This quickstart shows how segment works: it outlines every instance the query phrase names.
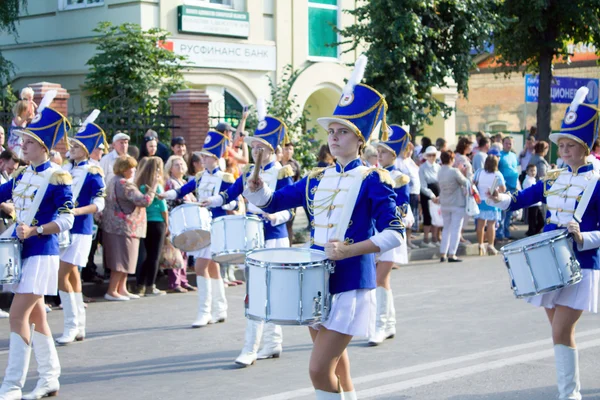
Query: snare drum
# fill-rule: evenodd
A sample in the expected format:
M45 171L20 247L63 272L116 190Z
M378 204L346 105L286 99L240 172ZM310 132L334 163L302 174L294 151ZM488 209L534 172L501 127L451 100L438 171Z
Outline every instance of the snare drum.
M243 264L247 253L252 250L257 249L264 248L264 226L262 220L255 216L249 216L229 215L220 217L214 219L212 224L211 245L211 251L212 257L216 262L234 264Z
M0 238L0 284L14 284L19 283L21 275L21 246L20 241L16 238Z
M582 278L580 267L573 251L573 240L568 234L566 230L554 230L536 235L510 243L500 249L506 263L511 281L511 287L517 298L529 297L553 291L579 282Z
M211 214L207 209L197 204L191 203L187 203L174 208L171 212L169 218L169 227L173 245L179 249L186 252L196 251L206 247L210 244L210 234Z
M61 231L58 235L59 247L60 251L70 246L72 242L71 235L70 231L66 230L68 231Z
M247 318L269 322L282 325L309 325L326 322L331 306L331 296L329 292L329 277L334 268L334 263L327 259L324 252L306 248L275 248L256 250L248 253L246 259L246 290L245 313Z

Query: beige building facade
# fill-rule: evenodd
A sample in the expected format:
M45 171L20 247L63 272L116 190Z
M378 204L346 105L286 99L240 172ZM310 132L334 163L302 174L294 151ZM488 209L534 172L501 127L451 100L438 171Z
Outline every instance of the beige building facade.
M211 125L240 111L244 105L255 104L258 98L269 98L269 79L277 82L284 67L289 64L301 72L292 89L292 93L300 107L309 110L311 118L308 129L316 125L316 118L330 114L339 100L342 88L351 71L346 65L354 62L358 54L354 52L342 54L341 49L326 46L339 38L331 29L331 24L341 27L354 23L354 18L341 10L355 8L355 0L87 0L29 0L27 9L18 26L18 37L0 36L0 49L5 57L13 62L16 68L13 87L19 89L33 82L46 81L60 84L70 93L69 110L76 113L87 109L83 86L88 69L86 63L96 51L91 42L96 34L93 30L99 22L108 21L116 25L128 22L139 24L144 29L159 27L172 33L168 44L163 44L171 50L187 56L185 79L189 89L205 89L211 100L210 109Z

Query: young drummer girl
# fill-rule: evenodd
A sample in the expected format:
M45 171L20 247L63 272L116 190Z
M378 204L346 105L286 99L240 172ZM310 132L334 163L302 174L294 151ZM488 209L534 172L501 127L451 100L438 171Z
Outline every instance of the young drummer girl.
M335 166L315 170L298 182L275 192L260 179L249 181L244 194L250 202L261 206L267 213L302 206L308 206L311 223L311 248L324 250L329 259L336 260L335 272L330 276L329 286L332 297L331 311L326 321L308 328L314 343L310 361L309 372L318 399L357 399L351 378L348 354L346 348L353 336L369 337L374 329L376 275L374 253L385 252L400 245L404 231L389 172L381 169L363 167L358 155L379 124L383 126L384 140L387 140L387 127L383 121L387 106L382 95L370 87L360 84L367 58L361 55L332 118L321 118L317 121L328 131L328 143L336 162Z
M90 154L101 145L107 147L104 131L94 122L100 112L95 109L84 122L78 133L70 141L71 147L69 151L71 162L65 168L71 175L73 179L73 194L75 222L71 231L71 244L66 248L61 250L59 276L59 294L64 313L64 326L63 335L56 339L57 344L65 345L76 340L83 340L85 336L86 311L84 306L79 266L85 266L91 249L94 223L93 214L104 209L105 186L101 167L91 166L88 162Z
M10 181L0 186L0 203L12 199L16 210L16 229L6 231L4 236L21 239L22 274L20 281L7 287L15 293L10 312L10 329L8 363L0 391L0 400L37 399L58 394L59 389L60 363L48 323L43 299L44 295L56 295L59 265L58 232L70 230L73 225L71 181L71 175L50 163L49 152L66 134L69 124L61 114L49 107L57 91L49 91L43 99L31 124L14 132L23 139L22 144L23 157L30 165L17 170ZM28 370L32 346L38 367L39 379L33 392L23 396L22 391Z
M395 323L396 325L395 311L393 295L390 284L391 271L394 264L408 264L407 244L404 239L402 245L382 254L378 255L376 267L376 276L377 286L376 291L377 305L376 326L374 334L368 339L368 343L373 346L379 345L386 339L394 337L396 332ZM414 219L410 207L409 176L402 173L395 167L394 163L398 155L403 153L410 140L410 136L404 129L397 125L390 125L388 141L380 141L374 144L377 149L379 166L389 172L393 182L394 190L397 196L396 202L403 217L404 226L412 226Z
M494 192L486 201L503 209L515 210L530 206L541 201L547 205L546 224L544 232L566 228L573 236L576 243L572 248L581 267L583 277L580 282L551 292L528 298L528 302L539 307L544 307L551 326L554 349L559 399L581 399L579 376L578 355L575 340L575 326L584 311L596 313L598 300L598 285L600 274L600 257L598 251L600 244L600 184L596 183L591 199L585 210L580 222L575 221L574 214L586 188L597 179L597 174L586 160L595 139L598 121L598 109L587 104L582 104L589 90L584 87L579 89L571 105L567 110L560 132L551 134L550 139L558 145L559 155L568 167L548 174L545 178L527 189L511 194Z
M219 264L212 260L209 246L203 249L193 252L188 252L189 255L194 257L197 277L198 297L198 312L196 320L192 324L193 328L203 327L211 323L217 323L224 322L227 316L227 306L223 278L221 277ZM182 199L189 193L195 192L198 200L203 200L220 192L230 187L235 180L231 174L221 171L218 165L219 158L221 158L226 147L227 137L220 132L211 130L207 134L204 146L200 154L204 170L197 174L195 178L179 189L167 191L164 196L158 196L170 200ZM216 218L226 215L226 211L235 208L237 202L233 201L224 206L211 207L212 218Z

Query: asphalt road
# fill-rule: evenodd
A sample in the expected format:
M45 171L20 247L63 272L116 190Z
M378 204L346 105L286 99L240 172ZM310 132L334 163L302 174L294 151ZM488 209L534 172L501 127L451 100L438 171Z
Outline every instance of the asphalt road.
M378 347L367 347L365 339L354 339L349 348L355 382L360 399L502 400L506 399L547 400L556 398L554 363L549 327L543 311L514 298L508 286L508 278L500 257L473 257L460 264L418 263L394 271L392 280L398 321L397 337ZM189 329L196 312L196 295L192 293L171 295L121 303L92 302L88 309L88 338L83 342L58 349L62 367L60 398L67 399L263 399L309 399L314 397L307 371L311 343L305 327L284 327L284 353L280 359L260 361L252 368L238 369L233 362L244 342L243 287L227 288L231 316L226 323L199 329ZM585 400L600 399L600 316L585 313L577 328L580 353L582 392ZM6 367L8 342L8 320L0 320L0 372ZM55 310L48 315L55 336L61 333L62 312ZM35 362L32 358L26 389L32 389L36 380Z

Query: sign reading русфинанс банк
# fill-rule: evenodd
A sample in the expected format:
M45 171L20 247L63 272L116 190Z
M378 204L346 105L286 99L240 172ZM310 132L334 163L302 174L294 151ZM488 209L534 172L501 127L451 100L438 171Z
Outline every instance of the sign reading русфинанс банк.
M599 79L566 77L554 76L551 88L551 103L571 103L578 89L583 86L587 87L589 90L585 103L598 105L599 95ZM530 74L525 75L525 102L530 103L538 102L539 90L539 76Z

